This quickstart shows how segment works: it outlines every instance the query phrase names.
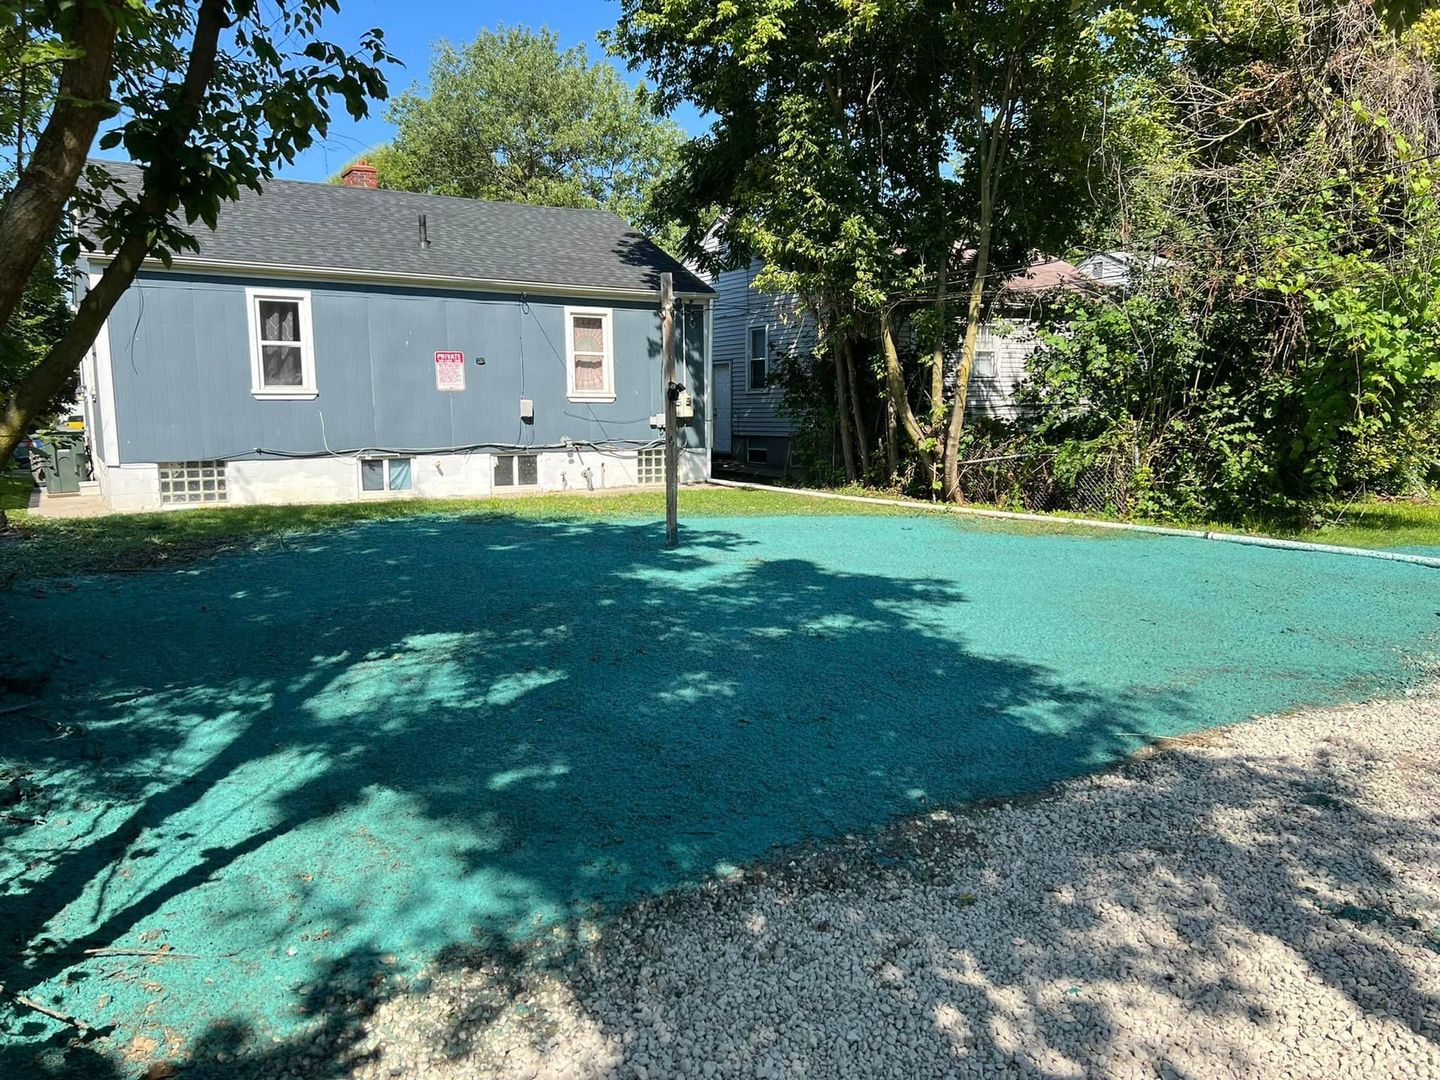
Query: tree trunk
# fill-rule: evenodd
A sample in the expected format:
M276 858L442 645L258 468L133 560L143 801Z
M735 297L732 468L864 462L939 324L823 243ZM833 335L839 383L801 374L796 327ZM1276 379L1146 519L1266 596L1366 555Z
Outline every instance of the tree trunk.
M946 276L948 269L947 260L941 260L936 295L937 324L940 328L940 336L935 344L931 359L930 422L932 429L938 432L943 425L945 413L944 388L945 342L945 323L947 316L947 287Z
M128 236L114 254L111 263L83 299L66 334L52 348L0 407L0 469L4 468L38 411L52 398L83 359L122 294L129 288L150 251L151 236L148 230ZM205 90L213 72L220 33L228 23L227 0L202 0L173 124L169 125L150 165L139 201L146 216L158 220L164 216L174 194L165 186L175 177L175 161L185 150L199 116Z
M66 202L70 200L101 120L111 111L109 99L119 0L80 4L69 41L81 54L63 63L55 107L12 191L0 207L0 329L8 323L34 270L60 226Z
M867 432L861 402L861 396L854 363L854 339L847 334L842 346L842 355L853 418L859 469L863 483L870 477L872 466Z
M881 315L881 341L886 371L888 397L893 408L888 418L892 428L898 425L927 471L933 473L935 458L910 405L895 338L893 308L887 308ZM894 442L893 432L887 438L887 442ZM892 452L887 445L887 454Z
M897 479L899 468L899 453L895 404L887 396L884 417L885 421L884 436L887 469L886 486L893 488Z
M834 362L836 391L837 418L843 461L847 483L854 484L857 480L855 454L851 431L851 421L849 411L846 364L843 355L846 345L843 340L832 344L831 353Z
M965 333L956 376L956 391L946 431L944 447L944 497L951 502L963 502L963 495L959 483L959 442L962 432L968 397L968 386L978 345L978 336L983 310L984 288L988 265L991 230L992 201L985 197L982 201L975 262L975 276L969 291Z
M959 441L962 433L968 396L968 387L977 348L992 239L995 207L1011 122L1016 104L1015 85L1018 58L1013 54L1008 65L1005 92L1001 107L996 110L981 148L979 163L980 206L973 280L969 289L964 340L956 376L956 393L946 430L942 454L944 473L944 497L951 502L963 502L963 495L959 482Z

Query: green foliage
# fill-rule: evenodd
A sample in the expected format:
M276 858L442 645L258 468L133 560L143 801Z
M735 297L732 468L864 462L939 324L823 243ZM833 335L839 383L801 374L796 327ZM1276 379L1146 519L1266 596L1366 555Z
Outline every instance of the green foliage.
M658 117L608 63L591 64L582 45L562 50L553 31L504 28L482 31L463 47L443 42L436 47L426 88L414 86L396 99L385 114L397 127L393 141L370 155L383 187L485 199L610 210L634 224L661 225L648 215L651 188L670 171L684 136L677 124Z
M1306 342L1289 377L1304 418L1290 449L1308 490L1406 492L1423 486L1435 477L1440 455L1440 265L1440 212L1434 190L1440 171L1433 159L1410 159L1391 175L1331 178L1290 217L1285 234L1271 239L1278 248L1272 269L1257 283L1302 303ZM1357 231L1375 242L1360 246L1352 242Z
M950 337L943 324L965 306L954 301L979 271L985 296L993 296L1005 269L1022 265L1034 249L1064 249L1089 233L1107 190L1097 181L1108 154L1096 152L1095 137L1103 130L1109 69L1121 38L1142 24L1107 18L1102 4L1067 0L1027 0L981 5L916 4L905 0L726 0L627 0L611 45L653 80L661 109L687 101L715 119L711 130L682 149L682 164L662 186L656 198L685 228L683 254L716 268L762 262L757 287L798 295L829 338L879 340L881 320L900 322L948 286L951 309L919 330L925 342ZM881 380L858 379L863 415L880 415L892 405L922 483L933 483L944 403L915 407L910 400L937 397L924 372L929 356L911 354L898 373L888 362ZM844 425L839 408L806 408L807 421ZM991 260L985 271L959 253L978 248ZM818 446L833 438L825 431L813 433Z
M378 28L365 31L354 51L318 37L325 16L339 10L339 0L233 0L221 56L210 74L198 112L184 105L184 79L198 6L185 0L153 0L124 25L117 43L117 76L111 92L119 119L97 140L100 151L123 150L130 160L146 166L151 199L119 187L104 169L88 168L75 202L86 228L62 247L62 258L73 259L81 248L115 252L129 236L150 235L152 255L167 263L175 253L199 250L191 230L198 224L213 228L225 202L233 200L243 187L258 191L278 167L326 136L335 100L356 120L367 115L371 101L387 97L385 68L394 61Z
M845 483L845 473L837 437L838 421L835 387L836 370L834 358L818 351L814 356L782 356L771 370L770 385L777 387L782 394L781 411L794 425L790 451L792 460L799 465L808 483L829 487Z
M55 342L63 336L71 321L67 275L59 268L53 247L42 260L32 275L18 308L7 325L0 332L0 400L7 398L25 376L38 366ZM73 377L52 401L49 407L59 408L74 398L77 382Z
M1117 221L1115 241L1165 255L1123 295L1073 300L1049 325L1046 346L1031 362L1026 398L1038 411L1037 440L1064 453L1076 448L1129 464L1140 511L1151 516L1237 520L1370 493L1405 495L1440 479L1440 227L1435 194L1440 137L1434 75L1414 39L1399 39L1364 5L1336 2L1300 9L1264 4L1197 5L1172 11L1176 46L1160 65L1125 85L1132 132L1153 133L1155 150L1124 183L1134 213Z
M1264 504L1270 491L1269 464L1251 408L1257 401L1247 386L1246 370L1262 360L1243 345L1247 329L1228 311L1203 320L1157 280L1147 279L1125 297L1074 296L1048 310L1044 345L1030 360L1020 400L1036 411L1034 438L1057 453L1062 475L1103 462L1124 468L1135 495L1130 511L1146 518L1197 518L1233 516Z

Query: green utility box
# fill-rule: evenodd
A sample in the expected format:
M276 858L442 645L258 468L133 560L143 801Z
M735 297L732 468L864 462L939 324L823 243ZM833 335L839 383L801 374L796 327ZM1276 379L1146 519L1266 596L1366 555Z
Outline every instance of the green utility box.
M51 494L61 494L78 493L84 466L84 447L68 446L60 446L55 449L54 461L47 477L47 491Z

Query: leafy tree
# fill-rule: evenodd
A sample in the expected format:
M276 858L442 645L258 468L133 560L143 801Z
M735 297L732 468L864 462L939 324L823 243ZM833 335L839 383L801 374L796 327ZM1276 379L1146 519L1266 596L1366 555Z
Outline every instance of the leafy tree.
M33 13L20 5L0 11L0 111L0 191L9 191L37 138L41 124L54 102L59 66L65 54L50 40L31 41L28 26ZM68 276L58 264L58 237L48 245L30 274L9 325L0 330L0 398L13 392L21 380L40 363L50 345L62 335L70 321ZM74 396L73 378L42 409L47 412L63 403L60 399Z
M83 228L62 247L62 258L71 262L82 248L104 252L111 260L81 301L70 326L22 381L0 401L0 467L36 415L72 375L113 307L148 257L168 262L175 252L198 249L190 229L199 221L213 228L223 205L245 188L258 190L275 169L327 132L334 97L357 119L386 91L383 67L392 60L377 29L367 32L353 53L316 37L325 14L338 10L338 0L150 0L77 0L59 4L43 0L0 0L0 24L22 26L25 48L45 50L58 61L56 93L32 151L0 208L0 325L8 330L24 286L58 229L66 202L73 202ZM139 189L122 189L105 169L84 164L100 124L112 120L99 148L121 148L144 169ZM77 188L83 169L88 183Z
M1075 303L1032 363L1031 399L1043 416L1037 435L1059 449L1080 444L1132 460L1153 512L1231 517L1349 493L1413 491L1440 476L1440 219L1435 198L1440 176L1440 126L1434 74L1413 31L1399 38L1366 4L1337 2L1294 8L1264 4L1201 5L1174 15L1168 66L1136 90L1135 108L1148 114L1162 148L1124 181L1124 204L1144 209L1117 222L1125 242L1164 256L1126 297Z
M821 322L822 346L838 356L837 406L842 442L864 442L863 410L852 408L869 385L846 359L867 320L875 326L883 402L868 411L890 415L931 485L958 499L955 464L978 328L1005 269L1020 265L1031 250L1066 248L1095 214L1094 151L1117 33L1135 31L1135 21L1103 21L1100 8L1071 0L1025 0L972 4L888 0L824 0L798 5L785 0L626 0L612 45L649 74L664 110L687 100L716 118L712 131L689 144L660 198L686 225L685 254L705 261L711 228L731 264L759 257L767 265L759 285L799 293ZM922 372L902 354L897 324L906 314L932 302L943 311L931 324L928 368ZM945 395L946 306L957 282L963 295L964 343L955 391Z
M605 208L636 224L658 224L647 219L648 195L654 181L668 171L685 136L676 124L658 117L608 63L590 64L583 46L561 49L557 35L549 29L504 28L482 31L463 47L444 42L436 47L426 88L413 87L393 101L385 116L397 126L394 140L371 155L381 186L448 195L557 206Z
M58 244L52 244L36 266L7 327L0 334L0 398L10 397L25 379L41 364L53 343L63 337L71 322L69 275L58 261ZM78 374L77 370L71 374L37 410L37 416L42 416L58 409L74 398Z

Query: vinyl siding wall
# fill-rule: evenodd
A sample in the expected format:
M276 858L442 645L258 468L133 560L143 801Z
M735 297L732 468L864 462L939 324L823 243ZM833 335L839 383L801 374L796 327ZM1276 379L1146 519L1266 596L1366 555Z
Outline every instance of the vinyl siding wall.
M982 326L977 345L977 355L987 351L993 352L995 358L994 375L990 377L982 376L978 366L972 374L967 402L967 414L1012 419L1022 416L1025 411L1015 402L1015 394L1025 375L1025 362L1040 345L1034 322L1022 319L992 321Z
M654 439L648 417L662 410L659 316L656 303L540 297L415 288L157 272L145 272L117 306L108 322L115 422L119 464L253 457L256 448L303 454L362 448L438 449L484 443L533 445ZM308 290L311 300L318 396L310 400L263 400L252 395L246 286ZM566 305L613 310L615 402L572 402L567 399L564 309ZM696 419L682 425L681 444L696 451L704 447L706 319L703 304L687 303L681 325L685 364L680 379L694 394ZM433 353L444 349L465 352L466 389L461 393L436 390ZM520 398L534 400L534 424L520 423Z
M792 294L769 295L754 288L754 279L762 265L757 261L749 267L722 272L715 277L713 360L717 363L730 362L732 392L732 430L738 439L750 436L789 437L794 427L781 410L783 396L778 388L754 389L749 385L748 338L750 327L763 324L768 330L771 369L784 357L805 353L814 346L814 325Z

